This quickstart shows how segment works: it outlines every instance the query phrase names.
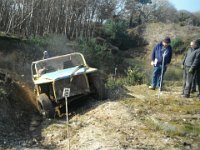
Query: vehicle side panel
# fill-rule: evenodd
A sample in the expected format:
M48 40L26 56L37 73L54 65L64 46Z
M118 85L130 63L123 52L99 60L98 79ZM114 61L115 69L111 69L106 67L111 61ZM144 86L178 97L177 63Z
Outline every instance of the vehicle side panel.
M70 92L70 97L73 96L79 95L81 94L85 94L89 92L90 92L90 91L89 87L87 83L87 79L85 75L76 75L78 76L74 76L71 78L62 79L55 81L55 86L54 84L56 95L56 99L58 100L63 98L63 89L66 88L70 88L71 94Z

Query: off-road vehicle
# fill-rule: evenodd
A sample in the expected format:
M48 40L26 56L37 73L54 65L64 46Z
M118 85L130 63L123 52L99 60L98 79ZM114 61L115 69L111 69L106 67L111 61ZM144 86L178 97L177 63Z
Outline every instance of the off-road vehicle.
M63 95L63 88L70 88L70 96L68 99L68 103L76 99L86 95L90 94L94 96L99 99L105 98L105 88L103 80L100 76L99 71L95 68L89 67L86 62L83 55L80 53L73 53L60 56L52 57L45 59L33 62L31 66L32 78L35 86L36 102L39 112L43 115L47 117L53 117L56 113L59 117L61 115L60 108L65 106L65 98Z

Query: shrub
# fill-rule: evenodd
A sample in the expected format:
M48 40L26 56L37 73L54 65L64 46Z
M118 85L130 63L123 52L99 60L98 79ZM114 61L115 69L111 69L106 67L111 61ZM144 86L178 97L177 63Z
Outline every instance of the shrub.
M131 68L133 67L129 67L128 69L125 77L112 77L112 76L108 78L106 85L107 88L110 89L114 89L118 87L122 87L124 85L129 85L127 86L141 84L143 83L144 75L144 73L140 71L137 67Z
M182 39L178 37L178 38L173 39L171 43L172 48L173 48L174 53L178 54L182 53L182 52L184 48L184 43Z
M89 40L79 40L78 44L78 48L81 53L83 53L86 59L88 64L94 67L101 68L105 68L109 67L109 65L113 64L113 57L111 51L109 51L106 44L100 45L96 43L95 39L91 39Z
M122 20L108 20L104 25L103 27L105 35L104 35L106 39L114 45L118 47L120 48L118 49L125 50L134 46L135 42L135 41L130 35L129 37L128 30L128 23L126 21Z
M39 47L45 47L48 43L46 37L38 36L36 36L32 37L34 36L30 37L27 41L27 43L32 44Z
M183 69L181 69L180 65L179 67L175 66L172 66L168 67L168 68L164 77L164 80L169 81L182 81L183 79Z
M131 85L142 84L143 78L144 78L144 74L141 72L140 71L137 67L131 68L130 66L127 71L126 84L127 85Z

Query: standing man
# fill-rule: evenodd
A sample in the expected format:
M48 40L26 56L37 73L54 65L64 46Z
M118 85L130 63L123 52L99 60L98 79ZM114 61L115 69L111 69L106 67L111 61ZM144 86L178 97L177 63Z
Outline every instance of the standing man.
M192 83L195 73L196 71L196 77L198 86L198 90L200 86L200 44L199 40L193 40L191 44L193 45L191 46L194 50L188 53L187 52L187 57L185 59L185 85L184 90L183 97L188 98L190 97L190 95ZM200 95L199 93L199 97L200 99ZM200 92L199 89L198 92Z
M185 56L184 57L182 64L182 69L184 69L183 74L183 88L182 95L184 95L184 91L186 83L186 76L187 78L186 74L187 76L186 67L186 63L185 62L187 57L187 62L189 57L191 57L189 56L193 54L193 51L195 51L194 47L195 49L195 41L194 40L190 42L190 47L187 52ZM196 90L196 77L195 72L192 80L192 84L191 91L192 92Z
M170 45L171 41L169 37L166 37L166 38L155 46L152 52L151 59L151 65L153 65L152 83L150 87L149 85L149 89L155 90L156 87L161 88L160 85L161 75L162 73L162 78L163 78L165 71L166 73L167 65L171 62L172 54L172 47ZM163 63L164 61L164 65ZM163 72L162 70L163 68Z

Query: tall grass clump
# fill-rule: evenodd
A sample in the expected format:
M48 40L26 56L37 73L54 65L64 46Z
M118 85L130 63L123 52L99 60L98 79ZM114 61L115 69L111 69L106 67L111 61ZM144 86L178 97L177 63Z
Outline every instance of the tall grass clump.
M172 39L171 45L173 49L173 53L176 54L183 54L186 50L187 52L188 47L189 49L189 44L191 40L192 39L185 39L183 40L182 38L178 37L174 39Z
M116 77L110 76L107 81L106 86L109 89L113 89L124 86L128 86L142 84L144 79L144 73L140 71L137 67L131 68L133 67L130 67L127 69L126 76L120 77Z

